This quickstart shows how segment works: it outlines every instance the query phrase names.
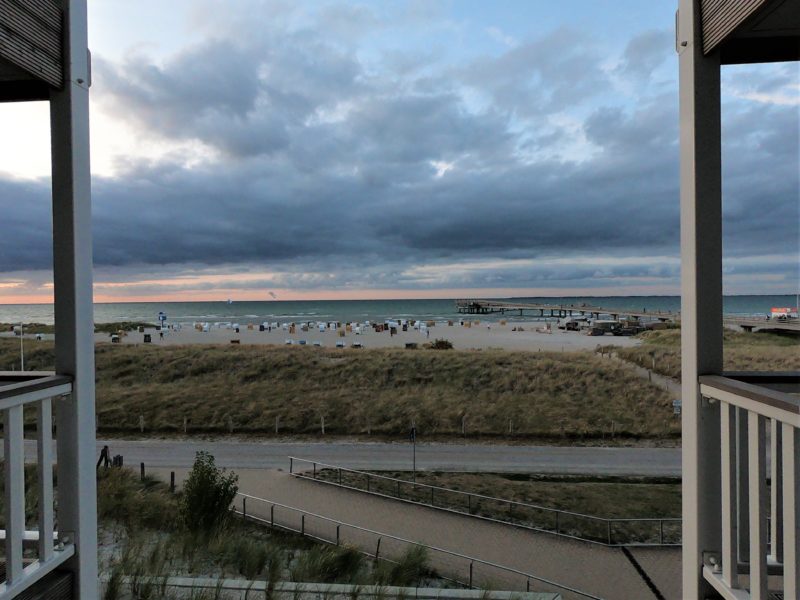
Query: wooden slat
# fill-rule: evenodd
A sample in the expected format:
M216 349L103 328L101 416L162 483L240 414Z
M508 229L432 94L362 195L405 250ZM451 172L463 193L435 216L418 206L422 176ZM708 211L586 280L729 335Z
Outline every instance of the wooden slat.
M49 26L60 31L61 31L63 26L62 11L58 4L52 0L13 0L19 5L23 7Z
M766 418L751 411L748 415L749 425L749 432L748 449L750 466L749 481L750 513L749 517L750 539L750 571L750 597L754 600L768 600L767 591L767 527L768 499L766 485Z
M33 76L59 89L63 83L62 39L61 13L59 9L53 12L54 6L50 0L0 0L0 57L8 61Z
M800 462L798 455L800 451L800 430L784 424L783 428L783 467L784 471L783 490L784 517L783 526L785 543L784 548L784 598L799 598L800 596L800 543Z
M53 541L54 522L53 485L52 418L52 398L45 398L39 402L37 418L38 489L39 493L39 561L47 561L52 557L54 548Z
M46 52L53 58L60 61L62 56L61 37L61 28L52 28L12 0L0 1L0 22L36 47Z
M702 0L701 7L703 38L703 51L707 54L715 48L739 26L765 4L767 0Z
M722 522L722 559L723 579L728 586L735 588L738 584L738 568L737 483L736 438L736 408L724 402L720 409L721 429L721 490Z
M771 483L770 490L770 538L771 542L770 551L770 557L777 563L783 563L783 532L782 528L783 518L783 475L782 460L783 456L782 445L782 424L772 418L770 422L770 455L771 459L770 470L770 479Z
M4 436L5 518L6 538L5 543L6 581L11 584L15 583L22 578L23 574L22 554L23 550L23 538L25 526L24 469L23 410L23 406L15 406L4 411Z

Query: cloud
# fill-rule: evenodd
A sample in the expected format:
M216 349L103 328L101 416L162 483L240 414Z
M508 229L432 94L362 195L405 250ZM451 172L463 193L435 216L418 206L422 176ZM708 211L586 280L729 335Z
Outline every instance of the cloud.
M678 125L676 83L649 85L672 49L664 31L635 33L621 52L611 57L587 32L559 29L519 42L497 55L468 58L455 65L419 47L362 47L375 32L390 36L393 17L367 8L332 5L309 16L287 3L273 22L252 25L235 38L224 22L204 41L165 58L134 54L117 64L96 58L95 107L147 134L197 145L196 156L168 155L158 159L121 155L116 175L94 178L94 251L99 283L104 293L134 296L144 289L174 293L191 291L357 289L489 289L579 288L675 290L679 276ZM748 272L775 275L769 291L796 286L797 272L775 256L797 256L800 221L798 213L798 114L791 104L753 102L739 85L725 99L725 246L728 272L745 292ZM5 232L0 241L0 271L13 290L51 265L48 182L0 180ZM767 95L791 88L797 77L780 67L753 78L747 90ZM402 18L425 20L411 9Z

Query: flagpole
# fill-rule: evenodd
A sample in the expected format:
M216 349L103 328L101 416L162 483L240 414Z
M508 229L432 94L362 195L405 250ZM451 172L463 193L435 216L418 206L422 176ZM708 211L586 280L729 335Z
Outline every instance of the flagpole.
M20 328L20 343L21 371L24 371L24 323L21 323Z

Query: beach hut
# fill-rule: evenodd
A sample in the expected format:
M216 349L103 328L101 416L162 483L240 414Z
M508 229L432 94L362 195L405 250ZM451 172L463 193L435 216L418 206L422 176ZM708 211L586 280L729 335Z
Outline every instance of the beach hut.
M324 333L326 330L326 324L324 323L319 323L319 327L318 325L319 331L320 333Z
M337 341L336 344L336 348L344 348L345 346L345 342L343 341Z
M112 335L111 338L111 342L114 343L120 343L120 337L117 335Z
M293 342L292 339L287 338L286 340L285 338L285 345L292 345Z
M364 347L363 346L361 342L353 342L352 344L352 348L360 349Z
M321 347L322 345L323 344L319 341L313 341L312 344L315 347Z

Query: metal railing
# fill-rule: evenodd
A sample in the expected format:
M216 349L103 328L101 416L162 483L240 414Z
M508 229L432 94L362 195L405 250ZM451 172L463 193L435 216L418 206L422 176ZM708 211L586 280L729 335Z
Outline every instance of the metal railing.
M800 489L800 401L780 389L800 390L800 375L785 376L782 382L771 381L769 377L763 379L764 385L771 385L774 389L754 384L759 378L750 375L747 381L721 376L701 376L699 381L702 398L711 403L719 402L721 443L720 448L721 487L719 500L722 528L719 552L707 552L704 558L703 576L724 598L766 600L768 574L782 575L784 598L800 598L800 534L800 510L797 503ZM770 460L769 470L767 466L768 445Z
M602 598L533 574L470 556L348 523L266 499L238 492L237 496L241 501L240 508L234 503L233 510L244 518L337 546L347 543L375 550L363 552L374 559L390 560L387 555L398 554L402 549L414 546L425 548L433 556L437 563L445 568L450 576L444 578L472 589L478 589L481 582L493 581L501 573L509 577L528 592L532 591L532 582L583 598L598 600ZM291 524L292 519L276 517L276 509L296 516ZM253 511L254 504L269 510L265 513L257 514L258 510ZM321 524L328 525L327 535Z
M0 600L13 598L69 559L76 551L70 539L54 540L54 516L52 426L53 400L72 393L71 378L38 372L0 372L0 410L3 414L5 551L5 581L0 584ZM25 495L24 424L23 411L26 406L36 407L38 522L38 557L25 566L23 547L30 535L25 529Z
M290 474L296 477L310 478L319 482L438 509L545 533L612 547L627 546L680 546L681 518L607 518L448 488L415 482L296 457L290 457ZM295 461L312 465L311 472L295 472ZM342 473L355 475L352 481L343 480ZM326 478L326 471L336 474L333 480Z

